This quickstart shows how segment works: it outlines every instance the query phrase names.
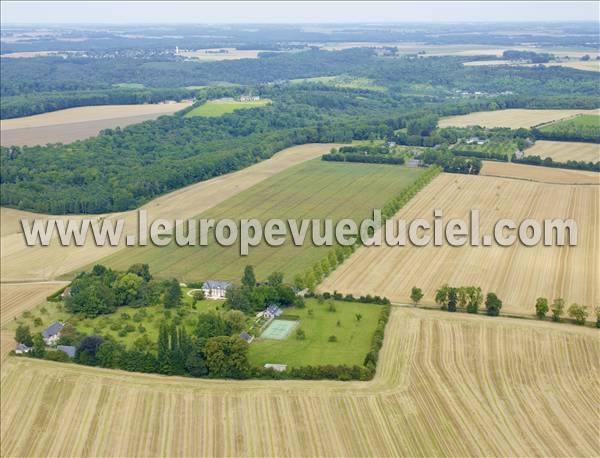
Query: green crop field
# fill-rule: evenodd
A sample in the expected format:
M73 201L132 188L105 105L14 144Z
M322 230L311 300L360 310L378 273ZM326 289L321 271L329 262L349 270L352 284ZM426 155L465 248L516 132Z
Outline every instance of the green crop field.
M373 215L373 210L382 208L384 204L417 178L424 170L393 165L338 163L326 162L317 159L300 164L274 176L231 198L202 214L198 218L230 219L255 218L263 222L273 218L300 220L304 218L330 218L335 221L345 218L350 218L358 221ZM265 279L271 272L278 271L284 273L286 280L291 282L294 274L301 272L326 256L331 247L314 247L309 236L302 246L294 246L289 233L285 245L272 247L263 242L257 247L251 247L248 256L241 256L238 245L223 247L217 244L211 230L208 240L208 246L192 246L180 247L173 242L166 247L156 247L150 244L144 247L131 247L101 260L102 264L122 270L137 262L148 263L155 277L176 278L184 282L212 279L239 281L244 267L249 264L254 266L258 279Z
M361 365L370 348L372 338L382 309L380 305L338 301L325 301L320 303L315 299L307 299L305 308L297 308L285 309L287 313L299 316L300 323L298 328L304 331L305 339L298 339L294 330L286 340L255 339L250 345L249 358L252 365L261 366L267 363L286 364L291 367L297 367L309 365L325 365L332 364ZM335 342L329 342L330 335L337 337ZM334 304L335 312L329 311L330 303ZM359 322L356 317L357 313L362 316Z
M574 129L581 128L591 128L600 129L600 115L595 115L581 115L571 118L564 120L554 122L540 127L540 130L546 132L551 132L557 130L567 129L574 128Z
M235 111L240 109L244 109L260 107L267 105L270 101L266 100L251 101L245 102L230 100L212 100L201 105L186 113L185 117L194 117L198 116L207 117L218 117Z

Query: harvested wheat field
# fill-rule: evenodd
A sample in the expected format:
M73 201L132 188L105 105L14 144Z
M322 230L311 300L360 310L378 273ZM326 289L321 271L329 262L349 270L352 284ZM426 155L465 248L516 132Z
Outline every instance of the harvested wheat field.
M484 176L491 176L522 179L544 183L567 184L600 184L600 174L596 172L545 167L541 166L535 166L513 163L490 161L483 161L483 165L480 174Z
M437 248L432 243L424 247L418 247L408 244L404 247L385 245L360 248L342 265L335 270L320 286L321 291L337 291L356 295L375 294L386 296L394 302L410 303L410 291L413 286L421 287L425 295L423 304L434 304L435 290L445 283L454 286L480 285L485 293L494 291L503 302L503 312L533 314L536 297L542 296L550 298L563 297L568 304L575 302L592 307L600 305L599 277L600 268L595 257L600 250L599 227L600 186L588 185L574 186L542 183L491 177L441 174L393 218L402 218L409 222L418 218L425 218L432 222L434 209L442 209L444 222L454 218L460 218L468 222L470 209L479 209L481 236L488 234L493 235L493 226L499 219L510 218L518 224L525 219L532 218L542 222L546 218L575 219L578 229L578 245L573 247L546 246L539 244L533 247L526 247L517 243L510 247L502 247L495 243L490 247L464 245L458 248L445 243Z
M4 328L9 323L23 312L31 309L43 302L47 296L53 293L69 283L65 282L53 281L52 282L32 283L4 283L0 284L0 327ZM0 332L0 360L4 358L9 351L15 347L14 332L3 329Z
M32 308L44 302L46 297L68 284L67 282L55 281L31 283L4 283L0 284L0 309L1 315L0 326L4 326L23 312Z
M565 325L494 318L455 316L440 312L394 308L390 319L376 377L372 382L298 381L215 381L138 374L11 357L2 366L1 451L3 456L341 456L597 456L600 452L598 437L600 391L597 382L600 347L595 330Z
M527 128L554 121L571 117L580 114L597 114L599 110L541 110L519 109L507 109L494 111L476 112L464 115L447 117L440 119L439 127L465 127L473 125L477 125L490 128L499 127L516 128Z
M153 104L89 106L61 110L30 116L5 120L0 121L1 131L1 146L41 145L60 142L65 143L83 139L97 135L101 130L109 128L122 127L152 119L179 111L191 105L192 101L185 102Z
M543 158L550 157L555 161L566 162L570 160L592 162L600 161L600 145L594 143L572 142L551 141L537 140L533 146L524 152L528 155L538 155Z
M133 211L103 215L69 216L56 216L42 215L5 208L1 208L1 268L2 281L41 281L51 279L89 264L123 248L125 244L115 247L108 246L98 247L88 241L81 247L73 246L65 247L58 245L55 237L49 247L28 247L25 242L20 223L21 218L41 218L46 221L50 218L66 219L72 217L80 220L84 218L115 220L119 218L125 219L123 234L137 234L137 211ZM158 218L165 218L170 220L191 218L262 181L292 166L324 154L338 144L306 144L285 149L279 152L271 158L238 171L194 184L152 200L141 208L148 211L148 221Z

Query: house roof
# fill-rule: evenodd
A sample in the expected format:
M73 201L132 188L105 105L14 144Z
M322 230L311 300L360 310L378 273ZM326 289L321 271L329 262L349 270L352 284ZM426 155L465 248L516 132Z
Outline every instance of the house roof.
M272 304L268 306L266 310L269 314L276 316L278 316L282 314L283 312L280 307L274 304Z
M17 344L16 349L17 350L25 352L29 351L32 348L22 343L18 343L20 344Z
M247 342L251 342L254 338L246 332L242 332L241 334L240 332L240 338Z
M48 338L53 336L57 334L62 330L64 326L63 324L59 322L55 322L47 328L41 333L43 338Z
M61 351L65 353L70 357L72 358L75 357L76 352L76 348L73 346L58 345L57 348L58 351Z
M208 280L203 283L203 289L225 289L229 288L232 284L232 283L228 281L212 280Z

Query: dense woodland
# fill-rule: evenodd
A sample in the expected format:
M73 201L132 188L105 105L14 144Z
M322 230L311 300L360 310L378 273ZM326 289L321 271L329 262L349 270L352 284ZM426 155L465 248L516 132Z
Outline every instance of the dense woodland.
M462 58L446 57L408 58L381 58L372 49L353 49L338 52L316 50L271 55L257 59L203 63L165 59L161 61L131 58L99 59L66 59L58 58L12 59L8 65L2 64L2 98L15 113L25 105L35 110L61 106L54 103L79 103L91 94L100 100L110 92L117 97L129 97L134 100L156 97L178 98L190 95L190 90L163 89L224 80L251 86L222 86L195 90L198 102L228 96L234 97L250 91L274 102L264 107L239 111L217 118L167 116L123 129L107 129L98 137L65 145L1 148L1 205L46 213L99 213L133 209L157 196L193 183L236 170L265 159L284 147L310 142L347 142L353 139L385 139L406 145L433 146L451 142L452 131L435 129L440 116L506 108L596 108L599 104L595 74L557 67L464 67ZM319 82L287 83L288 78L344 74L371 80L386 90L336 87ZM445 158L444 169L460 169L478 162ZM141 84L158 89L109 89L110 84L123 83Z

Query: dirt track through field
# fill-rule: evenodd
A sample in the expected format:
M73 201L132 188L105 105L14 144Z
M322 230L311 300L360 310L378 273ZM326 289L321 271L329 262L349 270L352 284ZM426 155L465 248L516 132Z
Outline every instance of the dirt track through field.
M160 197L141 207L148 211L148 222L158 218L165 218L170 220L191 218L262 181L292 166L324 154L338 144L306 144L285 149L271 158L241 170L192 185ZM12 209L1 208L1 278L2 282L29 281L41 281L55 278L100 259L123 248L123 244L116 247L97 247L90 242L81 247L71 246L62 248L54 239L49 247L26 247L20 224L20 218L41 218L46 221L50 216L24 212ZM102 215L88 215L85 217L115 220L122 217L125 221L124 234L137 234L137 211ZM58 216L61 220L67 218ZM79 219L84 217L74 216Z
M408 226L412 220L422 217L432 222L434 209L441 209L445 223L455 217L468 222L470 209L480 209L481 236L494 233L493 226L499 219L510 218L518 224L528 217L541 221L547 218L573 219L577 222L578 235L577 246L545 246L541 244L530 248L517 243L510 247L503 247L496 244L488 247L478 246L453 247L446 243L438 247L431 243L425 247L399 246L361 247L343 264L324 280L319 289L323 291L387 296L392 302L410 303L410 291L413 286L421 287L425 295L423 304L434 304L435 291L445 283L454 286L480 285L485 293L494 291L504 303L503 311L529 314L533 314L536 297L543 296L549 298L563 297L568 304L576 302L592 308L600 304L599 278L600 270L597 260L600 244L598 233L600 226L600 186L575 186L539 183L494 177L441 174L393 218L405 219Z
M568 325L469 316L395 308L390 317L377 375L372 382L296 381L244 381L200 380L129 373L11 357L2 366L1 451L3 456L243 456L340 456L599 456L598 434L600 393L597 382L600 347L596 331Z

